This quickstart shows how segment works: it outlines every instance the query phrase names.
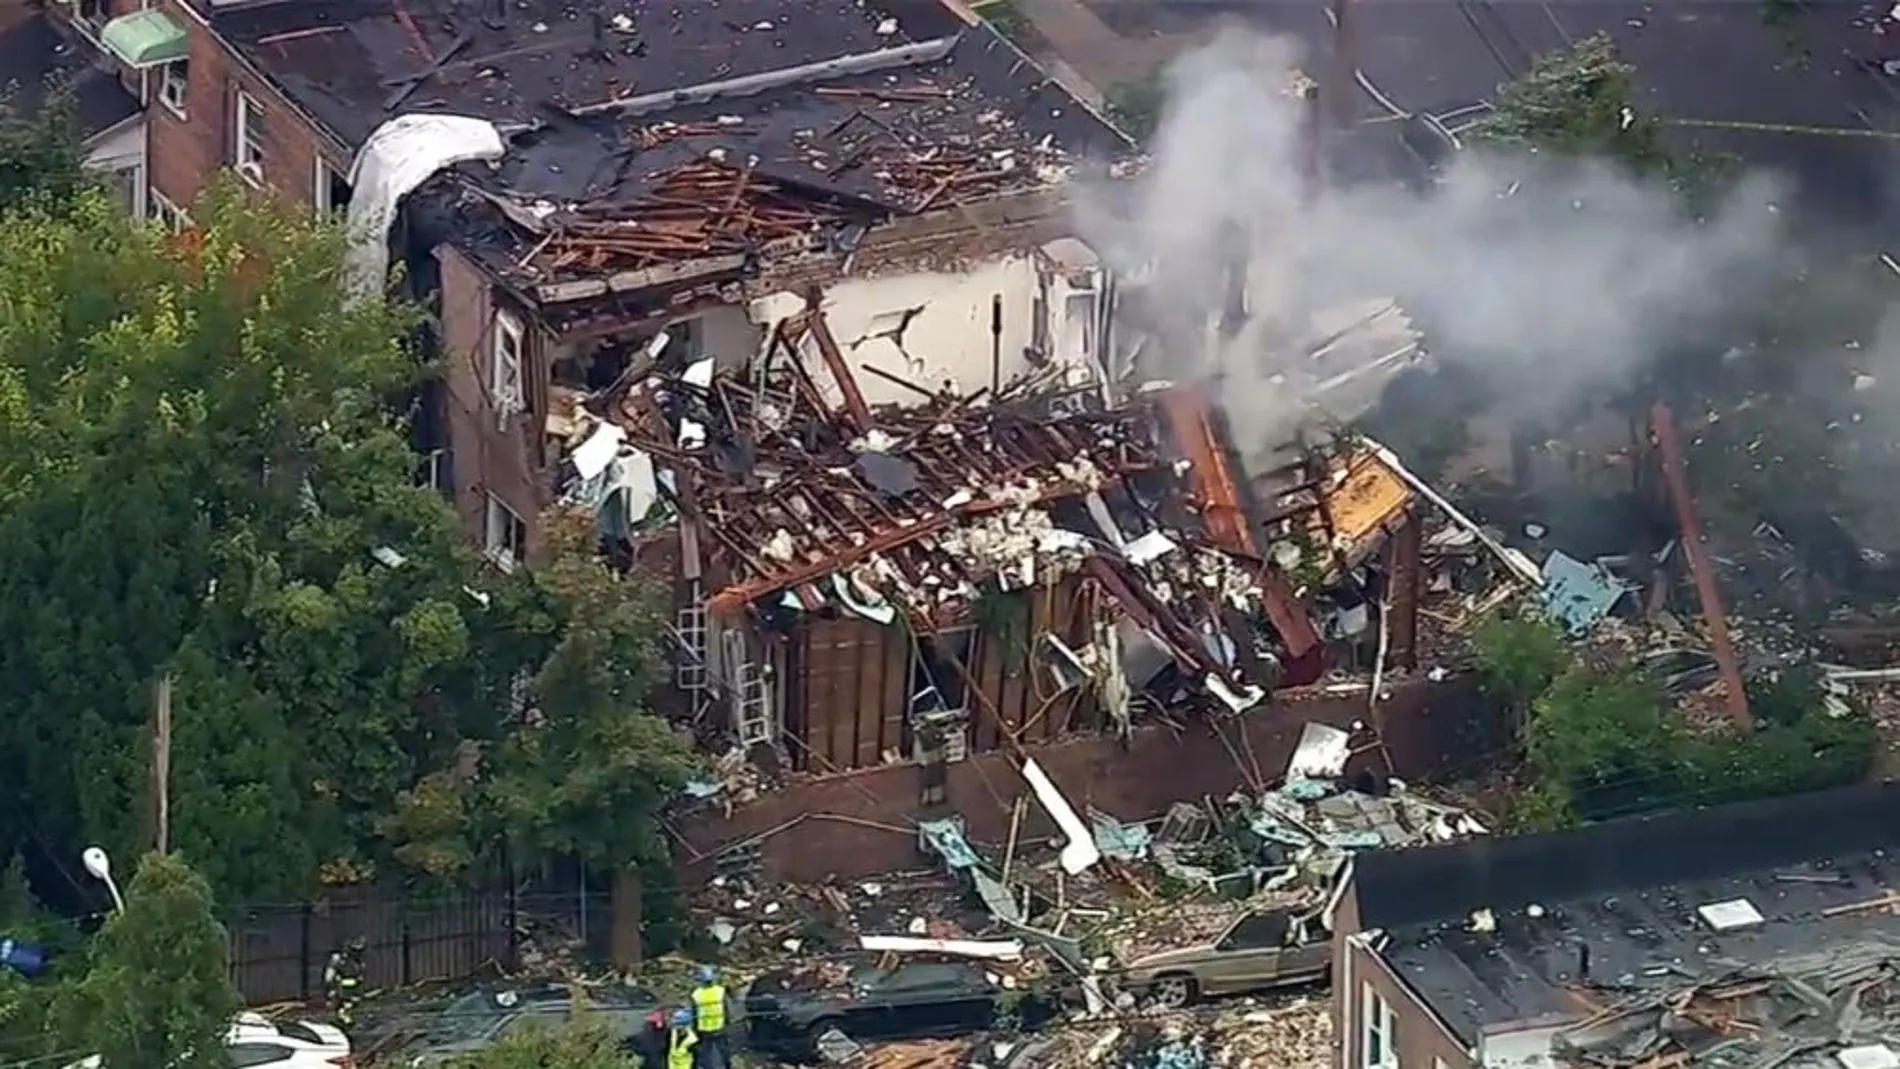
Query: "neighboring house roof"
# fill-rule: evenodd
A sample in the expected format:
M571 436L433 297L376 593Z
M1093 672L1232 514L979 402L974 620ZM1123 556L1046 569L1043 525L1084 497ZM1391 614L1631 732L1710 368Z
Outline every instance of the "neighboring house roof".
M48 17L41 12L0 32L0 92L6 92L8 101L20 114L33 115L46 105L52 93L69 95L81 135L87 139L137 115L141 110L136 99L123 88L112 73L88 63L88 52L73 45L57 32Z
M1073 158L1128 155L1133 145L984 24L971 25L938 0L729 0L692 5L639 0L582 16L570 3L542 0L486 5L437 0L333 0L322 5L278 4L217 15L215 26L300 105L347 142L360 145L379 124L406 112L455 113L494 122L507 140L504 159L460 169L465 201L458 241L486 265L525 287L700 260L745 257L749 274L758 263L825 249L843 252L879 222L1045 185L1064 177Z
M1607 822L1555 834L1488 838L1429 848L1364 854L1355 860L1355 889L1361 927L1387 933L1379 952L1401 978L1464 1040L1475 1043L1482 1033L1591 1017L1591 1005L1655 999L1736 975L1778 968L1799 971L1801 958L1821 951L1845 959L1885 940L1889 956L1900 957L1900 917L1868 905L1891 900L1897 872L1890 850L1900 843L1900 785L1884 784ZM1700 911L1744 899L1761 920L1719 931ZM1715 912L1743 914L1749 910L1731 906Z

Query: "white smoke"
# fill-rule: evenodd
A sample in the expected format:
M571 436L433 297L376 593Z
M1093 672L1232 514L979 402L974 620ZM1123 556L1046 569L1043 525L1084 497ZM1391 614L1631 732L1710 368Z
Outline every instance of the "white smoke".
M1080 210L1081 234L1117 268L1146 279L1141 303L1162 343L1142 356L1149 377L1222 376L1222 398L1249 452L1287 440L1308 397L1303 340L1325 332L1323 311L1343 303L1394 298L1423 329L1436 359L1477 365L1531 412L1623 383L1671 347L1717 343L1711 333L1731 313L1756 301L1788 245L1776 205L1780 182L1751 174L1698 223L1685 218L1679 197L1661 183L1640 182L1607 163L1557 166L1526 154L1468 150L1451 160L1436 187L1422 192L1384 183L1332 184L1310 199L1303 166L1307 109L1296 86L1297 50L1286 43L1230 30L1169 68L1167 104L1148 168L1132 187L1095 191ZM1214 331L1230 289L1222 249L1245 253L1249 321L1231 338ZM1354 136L1399 140L1395 122L1361 129Z

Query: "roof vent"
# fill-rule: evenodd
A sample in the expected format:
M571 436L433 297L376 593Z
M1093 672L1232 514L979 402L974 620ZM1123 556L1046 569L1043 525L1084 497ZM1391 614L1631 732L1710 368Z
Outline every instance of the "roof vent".
M1704 905L1698 908L1697 913L1710 928L1719 932L1727 932L1763 925L1765 918L1746 898L1738 898ZM1900 1069L1900 1064L1893 1068Z
M1873 1044L1843 1049L1836 1054L1836 1058L1845 1069L1900 1069L1900 1057L1894 1050L1883 1044Z

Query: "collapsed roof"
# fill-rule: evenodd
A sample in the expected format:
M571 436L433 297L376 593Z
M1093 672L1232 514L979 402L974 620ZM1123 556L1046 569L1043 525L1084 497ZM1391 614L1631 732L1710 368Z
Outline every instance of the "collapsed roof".
M719 565L709 571L709 610L729 616L749 610L764 619L827 608L930 633L969 622L991 596L1076 582L1092 590L1203 693L1235 712L1250 707L1279 684L1312 682L1324 668L1322 636L1308 602L1330 585L1345 585L1405 517L1413 491L1375 452L1347 441L1305 452L1255 514L1215 410L1198 390L1161 384L1115 400L1098 385L1067 385L1068 368L1053 366L1012 383L961 394L905 383L919 404L870 408L814 296L808 309L774 326L764 355L741 368L719 372L712 357L670 366L610 399L595 397L596 434L620 452L671 473L671 491ZM1060 651L1080 679L1112 670L1123 644L1108 641L1099 648ZM582 476L601 476L599 456L588 456Z
M551 289L549 283L619 276L689 260L710 267L814 251L846 253L877 223L1061 181L1077 158L1124 155L1129 142L986 25L966 23L939 0L893 0L873 5L835 0L736 0L683 7L634 2L587 14L551 0L490 5L448 0L341 0L323 5L274 5L219 14L216 26L307 111L349 144L360 145L385 121L408 112L452 113L490 121L500 129L507 149L501 160L462 168L466 239L489 268L546 301L601 296L598 287ZM620 276L614 292L677 279Z

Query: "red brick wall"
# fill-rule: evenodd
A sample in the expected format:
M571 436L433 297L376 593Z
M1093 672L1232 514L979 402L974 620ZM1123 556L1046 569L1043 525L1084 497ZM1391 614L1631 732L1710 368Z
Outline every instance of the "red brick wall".
M455 504L465 526L478 543L482 540L486 494L492 491L529 526L530 553L535 541L535 520L540 508L535 473L526 447L527 435L537 431L539 416L516 416L507 431L500 431L482 380L496 306L495 289L489 277L460 251L447 245L436 250L441 269L442 371L446 388L447 424L453 471ZM517 310L529 334L523 375L533 374L534 356L539 350L532 318Z
M1377 953L1369 948L1353 945L1348 937L1360 931L1356 902L1350 892L1343 897L1334 915L1332 1007L1337 1039L1334 1048L1334 1069L1359 1069L1364 1066L1364 1032L1365 992L1368 985L1395 1014L1397 1064L1406 1069L1471 1069L1472 1061L1464 1047Z
M348 159L325 144L327 139L311 128L270 84L249 74L213 33L184 8L182 0L158 0L153 6L164 9L189 30L191 42L186 110L182 119L156 99L158 71L148 73L151 91L149 149L150 183L174 203L189 208L234 156L236 92L244 91L258 106L265 150L265 185L291 204L313 206L317 158L326 155L331 166L347 171Z
M1242 766L1271 782L1281 775L1305 722L1318 721L1344 727L1366 717L1364 692L1343 698L1308 700L1261 710L1222 724L1225 742L1206 721L1190 722L1177 731L1164 727L1143 727L1128 742L1094 736L1031 748L1031 752L1078 810L1089 804L1126 821L1162 814L1171 802L1225 794L1247 785ZM859 877L933 862L918 854L913 820L919 808L921 773L916 765L898 765L806 781L737 809L728 817L715 810L695 812L676 821L689 867L703 867L720 849L759 837L766 878L801 880ZM1503 718L1466 683L1431 684L1421 681L1398 688L1382 711L1385 744L1400 778L1423 782L1446 770L1467 771L1471 754L1496 751L1503 740ZM1026 790L1007 753L990 753L950 766L948 796L974 842L999 845L1006 841L1013 799ZM1029 806L1024 835L1048 835L1054 831L1039 807ZM1377 749L1355 755L1353 768L1384 768Z
M318 156L338 171L347 172L349 154L313 126L268 82L249 73L241 62L181 0L152 0L151 6L171 15L189 34L189 78L183 117L173 112L157 100L159 71L123 72L127 85L137 94L142 83L148 87L148 183L174 203L189 209L231 158L236 91L242 88L259 106L266 150L265 187L291 204L312 205ZM142 0L111 0L108 13L121 16L141 9ZM48 5L55 18L70 21L73 8L69 3ZM0 0L1 21L23 0ZM81 30L80 40L93 41L91 33Z

